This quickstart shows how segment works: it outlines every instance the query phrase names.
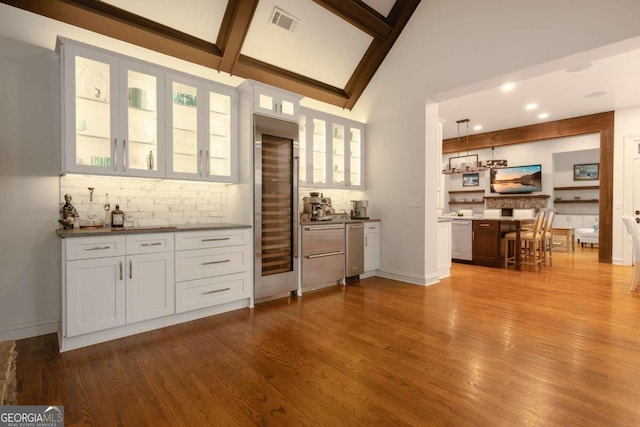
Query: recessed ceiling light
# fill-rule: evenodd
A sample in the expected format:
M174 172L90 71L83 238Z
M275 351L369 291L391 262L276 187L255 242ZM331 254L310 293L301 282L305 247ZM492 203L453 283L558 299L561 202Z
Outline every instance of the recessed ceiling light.
M606 94L606 92L604 91L595 91L590 93L584 96L587 98L594 98L602 96Z
M507 92L513 90L515 87L515 83L509 82L510 83L506 83L501 86L501 90L504 92Z
M564 71L571 73L580 72L585 70L591 67L593 65L590 63L585 63L581 64L578 64L568 68Z
M525 106L526 110L534 110L538 108L538 104L536 103L530 103Z
M538 118L539 119L545 119L549 117L549 113L541 113L537 116Z
M483 126L482 128L482 125L475 125L473 128L474 131L477 131L482 130Z

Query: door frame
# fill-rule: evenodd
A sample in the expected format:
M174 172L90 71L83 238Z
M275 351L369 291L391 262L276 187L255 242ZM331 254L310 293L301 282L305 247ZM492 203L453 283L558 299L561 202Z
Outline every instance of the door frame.
M623 186L622 209L622 214L629 215L633 213L634 185L634 163L636 159L640 159L640 135L624 135L623 164ZM632 245L629 239L626 238L627 233L623 226L624 235L622 252L623 256L622 260L624 265L632 265Z

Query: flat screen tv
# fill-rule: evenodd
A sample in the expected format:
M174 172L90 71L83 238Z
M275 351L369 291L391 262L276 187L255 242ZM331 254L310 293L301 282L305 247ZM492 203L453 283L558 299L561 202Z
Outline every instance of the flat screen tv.
M541 164L536 165L516 166L512 167L498 168L491 169L490 174L490 189L491 193L508 194L529 193L542 191L542 181Z

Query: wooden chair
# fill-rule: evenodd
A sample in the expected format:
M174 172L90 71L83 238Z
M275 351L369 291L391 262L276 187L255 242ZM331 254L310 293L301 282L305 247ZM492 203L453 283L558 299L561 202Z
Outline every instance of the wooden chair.
M638 282L640 279L640 226L636 222L634 218L624 215L623 214L622 219L624 224L631 239L633 247L633 251L632 258L634 266L634 271L631 283L630 291L635 291L637 287Z
M545 266L548 258L550 267L552 264L553 240L552 229L553 221L556 211L550 208L546 210L545 214L545 218L543 230L543 262Z
M521 251L521 265L529 264L534 266L534 269L538 270L542 264L544 251L543 246L543 232L545 213L543 209L539 210L531 230L521 230L520 235L521 245L520 249L515 247L516 236L516 232L510 232L505 234L504 238L506 242L505 249L505 268L510 264L515 264L516 254L517 250Z

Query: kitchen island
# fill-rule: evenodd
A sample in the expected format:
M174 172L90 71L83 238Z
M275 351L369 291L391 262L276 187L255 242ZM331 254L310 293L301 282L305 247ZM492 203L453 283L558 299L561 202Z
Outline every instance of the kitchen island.
M534 218L516 218L508 216L503 216L496 218L483 218L482 216L464 217L457 217L444 217L442 218L452 219L454 224L471 223L469 228L455 227L466 235L454 236L452 244L452 259L457 260L460 252L468 253L463 262L471 263L475 265L494 267L503 267L501 248L501 236L503 231L516 231L516 247L520 247L520 233L522 225L534 223ZM515 270L521 270L521 262L520 251L516 251ZM469 248L456 249L456 244L470 245Z

